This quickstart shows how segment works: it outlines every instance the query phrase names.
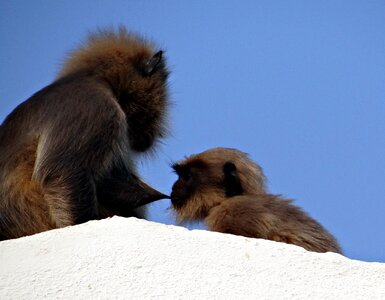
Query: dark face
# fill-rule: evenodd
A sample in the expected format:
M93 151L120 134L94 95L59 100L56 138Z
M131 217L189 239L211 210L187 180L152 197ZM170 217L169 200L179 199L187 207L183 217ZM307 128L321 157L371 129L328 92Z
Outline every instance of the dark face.
M149 150L157 140L163 138L166 134L166 122L168 106L167 91L167 81L168 73L162 56L162 52L160 51L150 58L141 58L134 62L136 71L128 81L128 88L120 91L118 98L121 105L127 116L129 138L132 149L138 152Z
M213 180L210 176L209 168L204 161L200 160L191 160L186 163L176 164L175 163L172 167L178 176L178 180L174 184L172 188L171 199L174 208L179 208L183 207L186 203L194 194L202 192L206 186L209 186L213 184Z
M175 164L172 166L175 172L178 176L178 180L174 184L172 188L171 199L174 208L182 208L192 196L197 193L204 193L213 188L223 190L224 197L231 197L243 194L243 189L234 164L230 162L225 163L222 170L218 171L221 176L216 176L210 172L210 168L202 160L193 160L195 161L190 161L186 164Z
M133 150L137 152L142 152L146 151L152 147L156 141L162 138L166 135L164 131L163 124L164 112L158 111L158 109L162 107L165 112L167 110L166 105L157 108L152 111L146 111L146 107L140 107L133 113L131 112L128 119L129 129L129 136L130 144Z
M172 166L175 172L178 176L177 180L172 187L171 200L172 203L175 208L181 208L186 201L195 191L197 184L197 175L193 173L195 171L188 166L184 165L175 164Z

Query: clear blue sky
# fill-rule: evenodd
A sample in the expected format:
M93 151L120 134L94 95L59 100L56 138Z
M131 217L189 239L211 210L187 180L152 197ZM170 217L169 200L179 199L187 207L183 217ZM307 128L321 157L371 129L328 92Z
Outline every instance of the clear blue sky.
M311 215L318 220L337 237L348 257L370 261L385 261L385 1L284 1L60 1L14 1L0 1L0 122L19 103L53 80L66 53L82 41L89 30L108 25L124 24L128 28L152 39L165 49L171 68L170 88L174 104L171 110L172 134L160 148L156 155L142 160L138 169L147 182L168 194L176 177L171 171L169 163L190 154L218 146L235 147L246 152L263 167L268 178L270 191L292 198ZM150 207L150 219L169 224L175 223L167 200L163 200Z

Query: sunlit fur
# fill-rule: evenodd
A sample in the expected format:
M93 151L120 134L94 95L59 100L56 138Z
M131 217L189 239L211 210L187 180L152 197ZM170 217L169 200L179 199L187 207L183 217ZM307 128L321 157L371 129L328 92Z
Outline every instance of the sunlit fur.
M85 43L70 53L55 81L26 100L11 112L0 127L0 240L31 234L46 230L75 224L116 214L127 216L143 216L143 209L135 210L140 204L145 204L165 196L140 182L136 170L134 153L147 153L153 150L157 141L166 135L169 104L167 86L168 71L163 53L151 43L121 27L117 30L109 29L90 33Z
M279 195L268 194L265 187L265 178L261 168L244 153L238 150L225 148L214 148L196 155L192 155L177 163L173 167L179 177L173 186L171 198L178 222L204 220L210 230L219 232L228 233L250 237L267 239L297 245L311 251L322 252L341 252L339 245L333 236L316 221L288 200ZM232 176L240 183L239 193L232 196L227 196L226 176ZM224 166L230 162L236 170L227 175Z

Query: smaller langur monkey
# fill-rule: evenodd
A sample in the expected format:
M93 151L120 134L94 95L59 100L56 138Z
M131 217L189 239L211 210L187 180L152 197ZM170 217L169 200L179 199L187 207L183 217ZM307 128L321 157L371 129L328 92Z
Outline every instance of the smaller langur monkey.
M204 220L210 230L255 238L261 238L300 246L310 251L321 252L332 252L341 253L341 249L334 237L316 221L288 200L278 195L267 194L265 186L265 177L260 166L256 164L244 153L235 149L221 148L214 148L201 153L188 157L172 166L179 178L173 185L171 196L172 205L180 222L187 221Z

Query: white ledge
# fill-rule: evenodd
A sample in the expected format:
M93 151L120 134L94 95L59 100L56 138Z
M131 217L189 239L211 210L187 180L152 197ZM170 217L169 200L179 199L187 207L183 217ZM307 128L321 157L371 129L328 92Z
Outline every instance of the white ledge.
M81 225L54 230L23 238L0 242L0 299L39 299L43 298L80 299L146 299L150 298L161 299L342 299L385 299L385 264L363 262L349 259L337 254L331 253L320 254L306 251L300 247L258 239L253 239L199 230L190 231L180 227L163 225L133 218L114 217L110 219L89 222Z

